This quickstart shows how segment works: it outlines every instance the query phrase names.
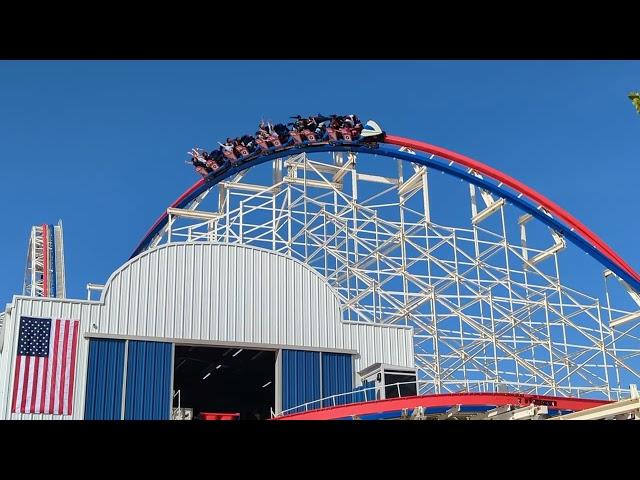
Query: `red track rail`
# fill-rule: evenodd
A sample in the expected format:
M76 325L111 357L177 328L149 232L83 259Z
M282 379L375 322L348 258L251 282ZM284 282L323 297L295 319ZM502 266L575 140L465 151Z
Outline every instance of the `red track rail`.
M389 412L420 407L443 407L456 405L473 406L496 406L509 405L525 406L533 404L538 405L545 405L555 409L577 411L608 404L613 402L602 400L586 399L509 393L457 393L406 397L358 403L325 408L278 417L274 420L333 420L353 416L359 416Z

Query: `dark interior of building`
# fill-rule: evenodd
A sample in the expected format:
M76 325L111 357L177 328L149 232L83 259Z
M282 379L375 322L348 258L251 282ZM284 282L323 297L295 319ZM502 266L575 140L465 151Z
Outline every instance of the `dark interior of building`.
M174 366L174 391L180 391L180 403L182 408L193 408L193 419L199 419L202 412L226 413L239 413L242 420L265 419L270 417L270 409L275 407L275 352L271 351L195 346L176 346ZM178 407L178 396L174 400L174 407Z

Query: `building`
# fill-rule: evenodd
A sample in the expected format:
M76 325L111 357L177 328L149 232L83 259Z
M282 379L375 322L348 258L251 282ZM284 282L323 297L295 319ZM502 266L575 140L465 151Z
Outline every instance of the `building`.
M0 419L47 419L55 416L39 413L48 399L56 412L67 411L69 419L171 419L174 402L193 410L193 415L210 411L237 411L245 418L258 414L261 418L324 397L351 391L362 382L357 372L377 362L412 369L414 359L411 327L343 321L337 294L314 270L291 258L262 249L212 243L178 243L152 248L121 266L105 283L99 301L15 296L5 314L0 365ZM35 385L23 391L14 388L16 375L25 375L25 365L16 362L19 339L19 318L78 320L77 331L67 326L69 338L77 335L77 354L68 358L75 372L71 395L56 388L54 398L43 399L42 391L47 391L44 375L40 374L43 389ZM16 413L25 404L27 413ZM346 403L345 396L335 402Z

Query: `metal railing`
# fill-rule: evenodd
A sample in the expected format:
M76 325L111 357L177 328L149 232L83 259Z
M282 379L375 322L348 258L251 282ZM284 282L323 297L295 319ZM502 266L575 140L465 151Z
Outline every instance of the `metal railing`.
M415 385L415 395L420 395L444 393L463 393L467 392L488 393L510 392L505 387L515 385L495 382L488 382L484 380L470 381L465 382L465 388L453 391L446 388L446 381L441 383L444 391L436 392L433 381L427 380L415 380L417 381L403 382L355 389L351 391L324 397L283 410L278 414L272 413L272 418L284 416L289 414L306 412L312 410L350 404L383 399L382 395L378 396L378 392L385 392L384 399L405 397L414 395L402 395L400 387L404 385ZM516 391L520 393L536 395L548 395L552 392L538 392L535 385L520 383L520 387L526 387ZM588 394L599 393L606 396L606 391L602 389L585 389L575 388L576 393ZM630 389L618 388L613 391L621 397L629 396ZM396 388L397 397L390 397L388 388ZM451 385L460 385L460 380L451 380ZM366 392L373 391L372 399ZM343 397L346 401L337 401ZM353 399L357 396L361 397L357 400Z
M293 413L300 413L321 408L332 407L339 405L344 405L352 403L358 403L363 400L353 400L337 403L336 399L345 397L351 399L356 396L364 397L365 401L374 400L378 399L378 392L385 391L385 398L397 398L402 397L400 385L412 385L416 387L415 394L419 394L419 384L432 384L432 382L420 381L411 381L409 382L398 382L398 383L361 388L347 392L324 397L290 408L283 410L278 414L274 415L272 413L272 418L282 416ZM388 389L396 386L397 397L388 397ZM369 399L366 392L373 391L373 398ZM308 408L313 405L319 405L313 408ZM413 395L403 395L405 396L412 396ZM330 401L329 405L325 404Z

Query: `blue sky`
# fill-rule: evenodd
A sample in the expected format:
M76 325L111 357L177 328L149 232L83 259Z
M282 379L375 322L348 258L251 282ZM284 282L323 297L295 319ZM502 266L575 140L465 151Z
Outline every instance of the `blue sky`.
M200 62L170 61L22 62L0 61L0 160L2 231L0 238L0 308L21 290L28 235L33 224L64 222L68 297L84 299L86 282L103 282L127 258L159 213L197 179L193 171L184 164L186 151L194 145L211 146L227 136L252 131L262 116L281 121L296 113L353 113L378 120L386 131L440 145L478 159L513 176L557 202L602 237L638 271L640 264L637 236L638 180L640 169L640 118L627 98L629 91L640 90L640 62L598 61L251 61Z

